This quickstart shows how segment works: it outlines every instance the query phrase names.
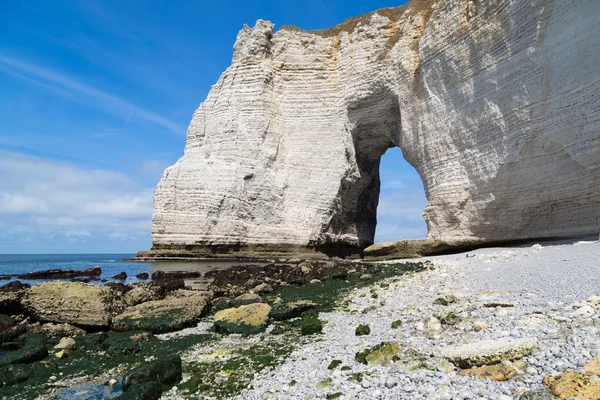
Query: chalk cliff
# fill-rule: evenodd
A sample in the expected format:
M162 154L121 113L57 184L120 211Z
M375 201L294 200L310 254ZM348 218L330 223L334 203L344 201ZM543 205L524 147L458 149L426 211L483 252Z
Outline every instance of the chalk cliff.
M352 251L373 243L379 190L379 159L388 148L399 145L407 161L414 166L422 178L428 201L424 214L431 240L443 241L484 242L597 234L600 228L600 2L596 0L560 1L548 0L414 0L405 6L375 11L324 31L308 31L286 26L274 33L274 24L260 19L252 29L246 26L238 33L231 66L225 71L191 119L184 156L166 171L155 192L153 224L153 250L186 249L206 253L261 250L336 249Z

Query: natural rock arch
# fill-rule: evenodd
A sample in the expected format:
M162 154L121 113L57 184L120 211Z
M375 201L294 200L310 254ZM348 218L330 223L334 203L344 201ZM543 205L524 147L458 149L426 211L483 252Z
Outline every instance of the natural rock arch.
M598 234L600 225L600 65L591 59L600 52L600 3L594 0L573 2L533 1L413 0L408 5L367 14L325 31L308 32L286 26L274 34L272 23L259 20L254 28L244 27L237 37L233 60L193 117L188 130L185 154L175 165L167 169L156 190L153 235L153 256L188 249L200 254L229 253L252 255L337 249L344 253L359 252L373 237L379 158L389 146L400 146L407 161L419 171L429 203L424 212L431 241L464 245L528 239Z

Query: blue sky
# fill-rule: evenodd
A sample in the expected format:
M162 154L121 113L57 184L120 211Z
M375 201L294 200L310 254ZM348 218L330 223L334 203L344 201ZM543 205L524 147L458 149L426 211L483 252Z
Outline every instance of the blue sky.
M0 196L0 253L48 253L131 252L150 247L150 219L152 212L152 193L165 167L175 162L183 153L186 127L193 113L230 62L235 38L244 23L251 25L259 18L272 20L277 26L294 25L307 29L323 29L339 23L346 18L384 7L400 5L403 1L235 1L130 1L4 0L0 8ZM426 236L426 229L421 214L426 203L420 179L414 170L404 162L398 149L391 149L382 160L382 189L377 241Z

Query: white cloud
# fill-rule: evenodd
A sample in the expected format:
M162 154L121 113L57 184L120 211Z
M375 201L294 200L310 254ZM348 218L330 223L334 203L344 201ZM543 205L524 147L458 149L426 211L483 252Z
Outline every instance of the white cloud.
M121 240L144 238L149 239L153 208L152 201L153 187L145 187L130 177L118 172L102 170L88 170L69 164L13 153L0 151L0 237L12 236L14 240L25 241L32 237L37 239L63 237L71 239L84 240L107 238L117 238Z
M376 242L391 241L397 241L405 239L424 238L427 236L427 227L422 215L424 208L428 202L423 191L407 188L402 190L398 190L391 193L381 193L379 201L377 216L377 226L375 240Z

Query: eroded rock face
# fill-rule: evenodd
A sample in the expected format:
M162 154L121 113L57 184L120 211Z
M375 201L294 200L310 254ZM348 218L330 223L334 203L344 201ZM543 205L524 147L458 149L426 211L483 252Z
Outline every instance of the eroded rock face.
M244 27L237 37L232 62L195 113L189 127L184 157L166 170L156 190L153 223L153 249L192 249L205 252L332 247L363 248L373 242L380 183L379 164L382 153L396 145L420 174L429 202L424 212L430 239L458 243L597 234L600 224L600 68L595 55L600 53L600 1L586 0L574 2L532 1L414 0L404 7L380 10L351 20L328 30L308 32L286 26L273 34L273 24L259 19L254 28Z

